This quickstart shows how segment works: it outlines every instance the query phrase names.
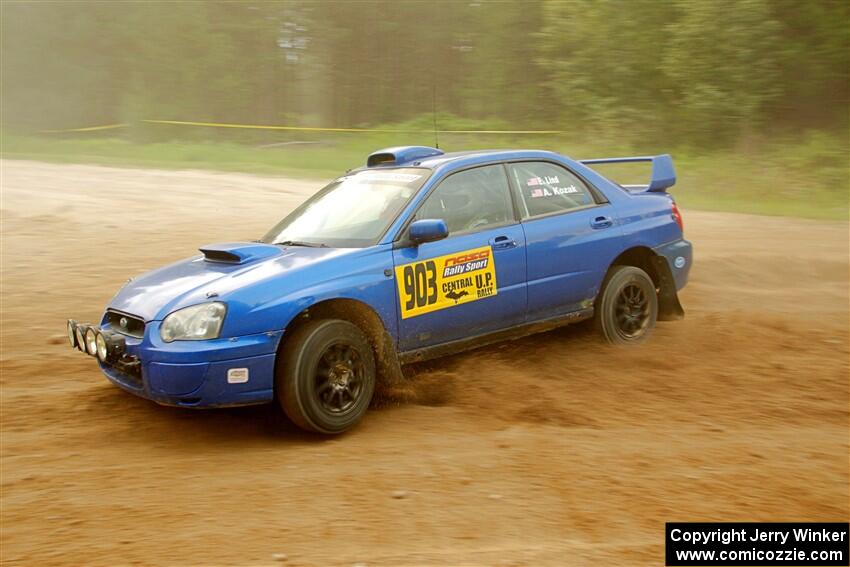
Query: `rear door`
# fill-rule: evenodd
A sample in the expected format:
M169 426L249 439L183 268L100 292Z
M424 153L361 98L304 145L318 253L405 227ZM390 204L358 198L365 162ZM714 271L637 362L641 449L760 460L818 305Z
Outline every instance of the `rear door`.
M525 233L527 250L528 320L532 321L552 317L590 306L609 266L618 253L621 233L614 208L601 193L561 165L545 161L527 161L508 164L509 178L515 191Z
M450 234L443 240L397 249L393 251L399 303L399 350L407 351L471 337L518 324L524 320L526 309L526 258L524 233L515 213L515 208L503 164L476 167L451 174L434 189L416 212L414 219L443 219L447 224Z

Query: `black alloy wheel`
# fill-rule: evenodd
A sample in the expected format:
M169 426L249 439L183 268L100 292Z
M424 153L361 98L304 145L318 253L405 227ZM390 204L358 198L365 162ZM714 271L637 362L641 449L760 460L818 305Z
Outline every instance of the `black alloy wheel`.
M366 371L361 355L355 346L345 343L337 343L329 346L321 356L316 370L315 383L315 394L324 408L330 413L343 413L350 410L364 390L364 378Z
M374 393L376 380L376 364L372 346L364 333L353 323L337 319L310 320L295 329L286 338L277 356L275 382L275 395L290 420L303 429L324 434L336 434L344 432L358 423L368 409Z
M596 300L594 318L597 327L608 342L614 344L632 344L642 342L648 338L655 326L658 309L658 297L654 282L644 270L633 266L613 266L603 282L602 288Z
M650 321L650 306L648 297L643 288L631 282L622 288L616 299L615 308L617 323L617 330L622 337L627 340L635 338L643 333Z

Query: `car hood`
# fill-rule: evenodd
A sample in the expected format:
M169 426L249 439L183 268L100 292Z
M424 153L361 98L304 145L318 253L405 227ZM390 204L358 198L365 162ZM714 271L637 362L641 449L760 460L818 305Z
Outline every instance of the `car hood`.
M130 280L116 295L109 304L109 308L137 316L147 321L160 320L174 310L206 301L219 300L225 301L237 291L259 281L299 271L304 268L354 251L350 249L307 247L284 247L273 245L253 243L225 243L201 246L200 250L204 253L146 273Z

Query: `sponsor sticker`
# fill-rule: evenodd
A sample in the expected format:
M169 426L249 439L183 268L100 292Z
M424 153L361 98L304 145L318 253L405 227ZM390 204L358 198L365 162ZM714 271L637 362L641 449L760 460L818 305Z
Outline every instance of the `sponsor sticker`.
M380 181L406 183L410 183L421 178L423 176L417 174L390 172L364 172L356 174L355 179L359 181Z
M494 259L490 246L485 246L403 265L396 267L396 278L399 294L402 317L404 319L497 295L497 285Z

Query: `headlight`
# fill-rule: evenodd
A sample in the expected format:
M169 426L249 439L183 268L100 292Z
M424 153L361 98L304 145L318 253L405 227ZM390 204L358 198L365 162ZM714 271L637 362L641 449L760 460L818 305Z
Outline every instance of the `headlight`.
M160 334L163 341L170 342L177 340L204 340L218 338L226 311L225 303L218 302L211 302L187 307L171 313L164 319L160 329Z
M97 333L93 327L89 327L86 331L85 336L85 342L86 350L90 355L94 356L97 354L96 335Z

